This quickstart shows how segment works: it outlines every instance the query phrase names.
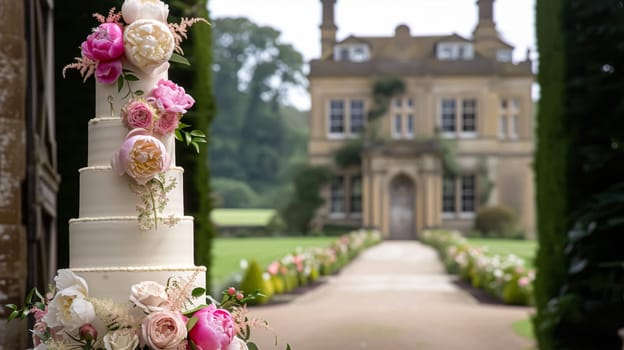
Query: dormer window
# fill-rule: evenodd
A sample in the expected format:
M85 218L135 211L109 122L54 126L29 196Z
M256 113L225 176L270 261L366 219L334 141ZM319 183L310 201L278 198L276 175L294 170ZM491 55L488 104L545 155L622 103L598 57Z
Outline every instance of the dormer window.
M512 50L506 49L502 49L497 51L497 61L502 62L511 62L512 60Z
M436 55L438 59L443 60L468 60L473 59L474 55L474 49L472 43L460 42L444 42L437 45L437 50Z
M335 47L334 54L334 59L337 61L341 61L362 62L367 61L370 57L370 51L368 46L364 44L340 44Z

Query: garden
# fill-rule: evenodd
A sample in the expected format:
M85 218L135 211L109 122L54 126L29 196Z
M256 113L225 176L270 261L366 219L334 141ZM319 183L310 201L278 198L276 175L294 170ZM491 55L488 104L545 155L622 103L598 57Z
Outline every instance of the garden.
M358 230L336 237L276 237L254 238L221 238L215 240L214 261L212 271L214 291L212 295L218 295L228 287L234 287L246 293L252 293L259 290L262 295L256 298L251 304L264 304L271 301L277 295L291 293L301 287L305 287L318 282L321 277L337 273L366 249L381 242L382 238L379 232L372 230Z

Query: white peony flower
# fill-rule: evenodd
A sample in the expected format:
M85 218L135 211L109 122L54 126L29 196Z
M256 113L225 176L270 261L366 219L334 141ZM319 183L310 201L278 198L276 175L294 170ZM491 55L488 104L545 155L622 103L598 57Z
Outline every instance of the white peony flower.
M131 289L130 301L147 313L164 310L161 305L167 302L168 298L165 287L156 282L150 281L144 281L132 286Z
M48 311L43 318L44 322L50 327L62 326L69 330L74 330L87 323L91 323L95 318L95 311L93 305L85 299L88 295L88 287L84 279L76 275L68 269L59 270L59 274L55 277L56 286L58 290L55 296L50 302L48 306Z
M248 350L248 346L246 344L243 340L236 336L235 336L233 340L227 348L226 350Z
M127 58L131 63L147 73L151 73L162 65L167 63L171 57L175 46L174 38L168 26L161 22L149 19L142 19L134 22L126 27L124 31L124 40L125 54Z
M123 19L127 24L131 24L137 20L142 19L151 19L166 23L169 12L169 6L159 0L125 0L121 8Z
M139 344L139 339L136 333L129 329L121 329L107 333L103 338L104 346L106 350L132 350L136 349Z

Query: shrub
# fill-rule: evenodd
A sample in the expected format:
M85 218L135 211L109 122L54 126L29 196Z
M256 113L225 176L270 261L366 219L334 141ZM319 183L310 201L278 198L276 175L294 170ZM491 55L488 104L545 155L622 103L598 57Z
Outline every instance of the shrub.
M501 206L487 206L489 207L484 207L478 210L474 224L474 229L484 236L491 237L505 237L509 238L517 234L517 217L511 209Z
M265 280L263 271L259 264L255 261L251 261L240 284L240 288L247 294L260 290L263 295L258 297L250 302L250 304L264 304L270 300L275 290L269 280Z

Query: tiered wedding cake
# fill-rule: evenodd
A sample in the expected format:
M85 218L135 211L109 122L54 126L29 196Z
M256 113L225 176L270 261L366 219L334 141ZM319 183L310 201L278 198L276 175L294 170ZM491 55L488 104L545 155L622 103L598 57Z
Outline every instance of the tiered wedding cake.
M182 179L183 168L175 166L175 138L170 134L163 140L171 160L169 169L164 173L165 179L174 179L175 185L170 192L165 194L168 198L168 202L162 211L157 213L158 219L173 219L177 222L171 226L161 223L151 229L140 231L136 208L143 205L141 198L131 190L134 179L126 175L121 176L111 167L111 160L119 150L129 131L120 118L120 110L129 102L130 96L123 98L125 91L118 92L116 84L103 85L96 83L96 108L95 117L89 121L88 138L88 160L87 167L80 169L80 205L79 218L70 220L70 269L85 279L89 286L90 295L96 297L107 297L120 302L127 301L131 286L145 280L155 281L165 285L172 276L196 276L196 286L205 286L205 268L194 266L193 251L193 217L184 216ZM161 79L167 80L167 72L155 73L144 73L134 67L130 68L140 80L132 83L132 89L148 92L154 90Z
M94 74L96 81L96 114L88 123L88 165L80 170L80 217L70 220L70 268L58 270L53 289L47 294L34 290L27 295L24 308L7 304L12 311L8 320L34 315L33 342L36 350L84 349L89 350L249 350L250 327L267 324L248 317L244 304L253 297L231 288L224 292L219 303L205 296L205 267L194 266L193 217L184 216L182 180L183 169L175 165L175 140L180 139L199 152L198 143L205 142L205 135L199 130L188 131L180 119L196 102L184 89L168 79L169 61L185 62L179 44L187 35L187 28L203 19L183 19L177 24L167 23L168 6L159 0L124 0L121 13L112 9L107 16L94 15L100 23L81 45L82 56L65 68L77 68L85 80Z

